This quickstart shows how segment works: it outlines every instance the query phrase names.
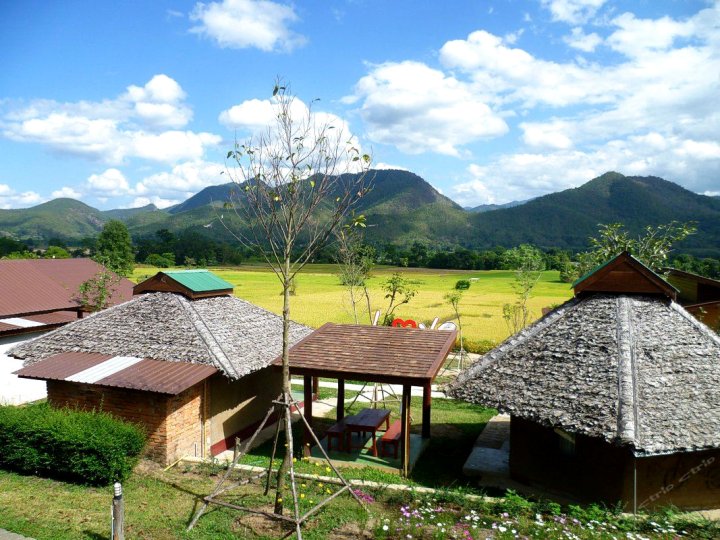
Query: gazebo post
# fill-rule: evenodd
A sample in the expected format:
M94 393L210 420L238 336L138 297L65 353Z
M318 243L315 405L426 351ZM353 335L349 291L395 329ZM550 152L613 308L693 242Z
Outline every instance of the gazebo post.
M318 397L319 391L319 377L315 376L317 377L313 377L312 382L312 391L316 399Z
M305 374L303 387L304 391L304 400L303 413L308 423L304 426L303 433L303 454L306 458L310 456L311 435L309 430L312 426L313 385L312 382L313 377Z
M336 417L336 421L341 421L344 417L345 393L345 379L338 379L338 393L337 398Z
M403 476L407 477L409 473L410 441L410 427L409 422L410 416L409 412L411 401L411 386L407 384L403 385L403 390L401 404L401 451L400 455L401 459L401 471Z
M431 435L431 404L432 400L431 391L431 383L429 382L423 386L423 395L422 418L422 439L429 439Z

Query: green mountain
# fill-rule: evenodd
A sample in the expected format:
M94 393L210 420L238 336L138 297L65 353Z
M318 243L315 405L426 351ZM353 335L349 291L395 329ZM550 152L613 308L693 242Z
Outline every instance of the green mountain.
M623 222L633 234L640 234L645 226L662 224L674 220L683 222L696 220L699 231L684 241L678 248L702 256L718 256L720 252L720 200L694 193L674 183L655 177L627 177L615 172L609 172L579 187L540 197L517 207L471 215L476 247L507 246L527 242L543 247L554 247L585 249L588 237L596 235L599 223Z
M142 207L132 208L114 209L100 212L105 219L114 219L123 221L127 220L136 215L148 212L158 211L159 209L152 203Z
M105 220L100 211L77 200L66 198L60 198L26 209L0 210L0 235L7 236L17 239L30 239L42 241L55 237L66 239L79 239L86 236L97 236Z
M231 200L232 194L238 190L237 184L231 182L222 185L212 186L205 188L185 201L167 209L170 214L178 214L199 208L207 205L218 204L222 205L223 203Z
M479 205L475 207L465 207L466 211L481 213L489 211L497 210L519 206L529 201L527 199L522 201L512 201L507 203L501 204L485 204Z
M371 172L372 190L359 201L355 211L366 216L366 239L371 242L385 242L407 246L418 240L434 247L464 246L474 248L488 248L499 245L513 246L526 242L543 247L558 247L577 250L586 249L588 236L596 235L599 223L623 222L633 234L640 234L645 226L662 224L673 220L698 222L698 231L677 248L698 256L720 256L720 199L691 192L671 182L655 177L627 177L617 173L607 173L579 187L536 198L515 206L483 211L464 209L440 193L420 177L410 172L398 170L379 170ZM243 193L234 183L207 187L181 204L163 211L151 205L137 209L122 209L102 212L73 199L59 199L23 210L0 210L0 234L18 239L31 238L42 241L54 236L75 239L97 234L107 219L122 219L135 237L154 235L157 230L165 228L175 232L190 229L218 240L233 240L224 223L233 231L243 227L242 220L225 203L233 199L232 192Z

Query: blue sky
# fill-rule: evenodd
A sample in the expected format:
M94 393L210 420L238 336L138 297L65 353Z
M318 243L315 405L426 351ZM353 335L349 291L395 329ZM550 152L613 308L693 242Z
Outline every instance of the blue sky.
M343 126L373 158L376 167L408 169L420 175L445 194L465 206L520 200L579 185L611 169L627 175L658 175L699 193L720 194L720 1L644 0L427 1L419 0L255 1L251 0L119 2L83 1L45 2L0 2L0 208L28 207L58 196L72 196L101 209L179 202L208 185L223 183L224 158L234 139L250 137L266 122L273 81L280 75L304 104L319 98L312 111Z

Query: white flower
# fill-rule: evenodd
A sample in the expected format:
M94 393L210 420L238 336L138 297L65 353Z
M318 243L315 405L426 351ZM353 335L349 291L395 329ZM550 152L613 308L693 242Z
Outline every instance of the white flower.
M503 526L499 526L498 529L500 532L504 532L508 529L507 528Z
M382 529L385 531L387 531L389 528L387 524L386 524L384 525L383 525Z

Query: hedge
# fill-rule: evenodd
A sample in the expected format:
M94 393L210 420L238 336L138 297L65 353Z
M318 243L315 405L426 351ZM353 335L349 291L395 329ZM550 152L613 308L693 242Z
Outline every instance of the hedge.
M117 419L106 413L52 408L46 403L21 406L0 406L0 468L18 472L83 484L100 486L127 479L145 446L145 435L139 427Z

